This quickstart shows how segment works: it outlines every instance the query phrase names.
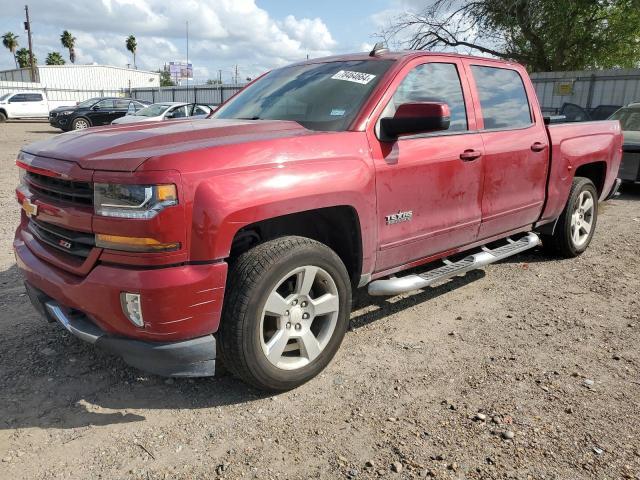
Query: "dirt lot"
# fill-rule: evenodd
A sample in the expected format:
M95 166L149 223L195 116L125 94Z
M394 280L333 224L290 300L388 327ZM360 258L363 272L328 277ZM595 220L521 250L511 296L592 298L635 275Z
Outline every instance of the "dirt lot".
M8 123L0 127L0 357L0 479L76 478L80 479L343 478L420 478L609 479L640 478L640 241L640 189L632 190L604 207L593 245L579 260L557 261L534 251L423 292L387 300L371 299L362 291L356 295L351 329L336 359L319 378L292 392L268 397L229 377L173 381L143 374L84 344L38 317L28 301L14 264L11 243L18 210L12 194L17 178L13 160L22 144L57 134L44 123Z

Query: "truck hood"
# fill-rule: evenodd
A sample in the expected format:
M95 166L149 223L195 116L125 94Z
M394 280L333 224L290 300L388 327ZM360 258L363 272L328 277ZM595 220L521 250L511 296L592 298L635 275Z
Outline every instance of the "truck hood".
M270 120L234 120L200 119L100 127L60 134L47 140L36 142L24 147L23 151L36 156L76 162L81 168L112 171L134 171L149 158L184 152L212 148L217 146L277 138L301 136L313 133L295 122Z

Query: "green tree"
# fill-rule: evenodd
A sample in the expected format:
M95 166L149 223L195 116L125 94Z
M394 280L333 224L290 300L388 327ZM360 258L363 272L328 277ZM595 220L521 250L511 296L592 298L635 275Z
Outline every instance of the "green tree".
M126 47L128 51L132 53L133 57L133 62L134 68L138 68L136 66L136 56L137 44L135 36L131 35L126 39Z
M2 42L5 48L7 48L13 56L16 67L18 69L18 62L16 56L16 51L18 47L18 43L17 39L20 38L11 32L6 32L2 37Z
M65 61L60 52L50 52L47 56L46 61L46 65L64 65Z
M75 44L76 38L68 30L64 30L60 37L61 43L63 47L69 50L69 58L71 63L75 63L76 58L75 49Z
M29 57L30 59L29 50L26 48L22 48L16 51L16 57L18 64L19 68L29 68L30 64ZM34 53L33 60L34 66L37 65L37 59Z
M432 2L425 1L425 8L417 13L406 13L394 19L381 34L387 40L412 49L436 50L441 49L480 53L524 63L530 71L574 70L638 66L640 59L640 6L638 0L477 0L461 2L457 0L436 0Z
M169 70L165 68L166 69L159 70L160 76L160 85L161 87L170 86L175 86L175 83L172 81Z

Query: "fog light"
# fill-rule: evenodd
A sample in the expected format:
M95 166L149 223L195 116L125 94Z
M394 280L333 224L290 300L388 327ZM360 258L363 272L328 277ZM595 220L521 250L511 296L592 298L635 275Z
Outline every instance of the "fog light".
M141 301L140 294L124 292L121 292L120 296L121 304L123 312L132 323L138 327L144 327L144 321L141 306Z

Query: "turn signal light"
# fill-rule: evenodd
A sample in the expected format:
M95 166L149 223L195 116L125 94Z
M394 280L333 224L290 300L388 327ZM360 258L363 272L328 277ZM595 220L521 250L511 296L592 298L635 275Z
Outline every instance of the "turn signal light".
M162 252L179 250L180 246L180 242L168 243L162 243L157 240L152 238L130 237L102 234L96 234L95 238L97 247L109 249L133 252Z

